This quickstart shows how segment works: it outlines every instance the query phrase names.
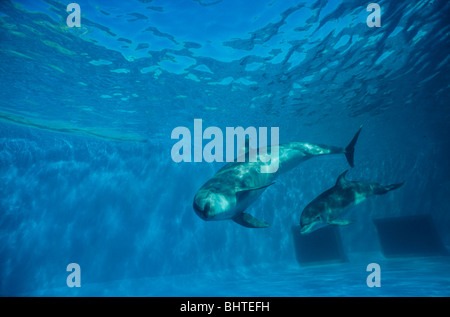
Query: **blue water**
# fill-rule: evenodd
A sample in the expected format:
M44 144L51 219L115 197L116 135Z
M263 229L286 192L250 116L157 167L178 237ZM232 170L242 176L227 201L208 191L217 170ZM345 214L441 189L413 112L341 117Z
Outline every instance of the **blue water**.
M383 255L372 219L430 214L443 245L450 246L450 170L448 159L450 152L450 89L448 1L377 1L381 8L381 27L368 28L366 4L359 1L221 0L189 0L77 1L81 8L81 28L68 28L66 2L47 0L0 1L0 294L4 296L135 296L450 296L450 256L388 258ZM281 177L246 211L272 225L266 229L246 229L231 221L204 222L192 209L193 195L224 163L175 163L171 156L171 130L182 125L192 130L195 118L203 118L203 127L279 127L281 143L296 141L345 146L359 127L364 126L355 149L355 164L347 178L389 184L405 181L403 187L386 195L373 197L348 211L355 223L338 229L349 262L305 267L297 263L291 227L299 223L301 211L310 201L335 184L337 176L349 167L343 155L312 158ZM368 288L366 265L375 262L381 266L381 288ZM66 283L68 263L78 263L81 268L81 288L69 288Z

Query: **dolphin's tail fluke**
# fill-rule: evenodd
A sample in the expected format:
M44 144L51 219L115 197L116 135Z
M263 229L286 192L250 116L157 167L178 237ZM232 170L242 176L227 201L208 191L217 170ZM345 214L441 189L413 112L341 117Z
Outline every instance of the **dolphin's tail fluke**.
M404 183L403 181L402 183L386 185L387 186L381 186L375 190L375 194L377 195L381 195L393 190L400 188Z
M345 149L345 155L348 162L351 167L354 167L354 153L355 145L357 141L362 128L362 126L361 125L359 129L356 133L351 141Z

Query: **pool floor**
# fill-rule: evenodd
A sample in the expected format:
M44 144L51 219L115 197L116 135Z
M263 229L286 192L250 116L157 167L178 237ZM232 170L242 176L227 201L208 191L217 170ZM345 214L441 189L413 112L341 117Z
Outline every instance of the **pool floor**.
M209 272L202 274L160 276L135 279L118 280L101 283L82 283L80 288L70 288L65 285L57 288L45 289L19 294L21 296L118 296L211 297L293 297L316 296L398 296L404 297L421 296L450 296L450 256L441 256L417 258L401 258L387 259L379 254L350 256L348 262L343 263L303 267L294 263L285 264L281 263L244 268L234 271ZM373 271L366 271L369 263L378 263L380 287L368 287L367 278Z

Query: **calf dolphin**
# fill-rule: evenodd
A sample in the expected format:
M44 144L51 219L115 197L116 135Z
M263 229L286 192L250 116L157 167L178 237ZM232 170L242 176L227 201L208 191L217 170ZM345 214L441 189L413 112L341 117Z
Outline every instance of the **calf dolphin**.
M278 169L272 173L262 173L262 167L270 167L271 162L267 159L268 151L258 151L256 162L249 161L241 162L230 162L222 168L198 190L194 198L193 207L197 215L204 220L208 221L215 220L225 220L229 219L245 227L252 228L267 228L269 224L255 218L249 214L244 212L251 204L257 200L267 187L273 184L275 179L281 174L290 170L302 162L315 156L344 153L349 164L353 167L354 163L354 148L361 130L361 126L346 148L297 142L279 145L279 155L275 159L279 160L277 165Z
M335 186L324 192L307 205L301 214L300 225L300 233L307 234L317 229L323 225L331 224L338 225L347 225L353 221L341 219L340 218L345 212L344 208L353 205L357 205L369 197L375 195L383 195L390 191L401 187L403 183L387 185L386 186L375 183L368 183L345 180L345 176L348 171L346 169L338 178Z

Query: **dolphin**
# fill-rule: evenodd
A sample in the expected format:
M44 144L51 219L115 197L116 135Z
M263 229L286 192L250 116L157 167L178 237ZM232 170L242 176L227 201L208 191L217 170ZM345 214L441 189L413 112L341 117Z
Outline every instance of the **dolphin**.
M242 162L237 161L228 163L222 168L198 190L194 198L193 207L197 215L202 219L206 221L231 220L245 227L252 228L267 228L269 224L252 216L244 211L259 198L266 188L273 184L275 179L281 174L290 170L302 162L316 156L336 154L345 154L350 167L354 167L354 148L361 130L362 125L346 148L297 142L279 145L279 154L277 158L270 158L279 160L277 165L278 169L272 173L262 173L262 167L269 167L271 162L267 159L268 151L257 151L257 159L253 162L249 160Z
M393 184L384 186L377 183L370 183L350 181L344 177L349 170L345 170L337 179L335 186L322 193L306 206L301 215L300 224L300 233L307 234L328 224L335 225L349 225L352 221L339 218L345 213L345 207L357 205L369 197L376 195L383 195L390 191L401 187L404 183Z

